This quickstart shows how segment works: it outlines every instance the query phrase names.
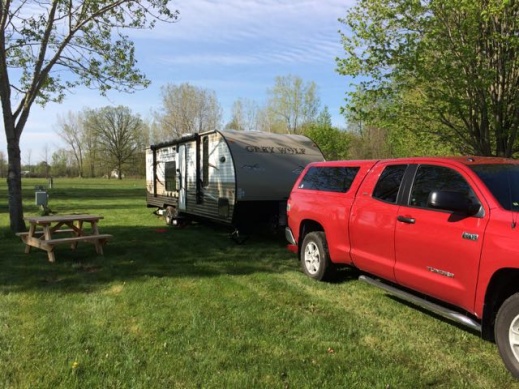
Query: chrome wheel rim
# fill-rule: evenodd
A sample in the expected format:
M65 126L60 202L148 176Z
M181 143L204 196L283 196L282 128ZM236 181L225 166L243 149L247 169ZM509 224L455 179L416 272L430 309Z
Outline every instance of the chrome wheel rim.
M509 330L509 341L511 350L517 362L518 361L519 363L519 315L512 320Z
M320 254L319 250L317 246L314 242L309 242L305 248L304 257L304 261L305 267L309 274L314 275L319 271L320 263Z

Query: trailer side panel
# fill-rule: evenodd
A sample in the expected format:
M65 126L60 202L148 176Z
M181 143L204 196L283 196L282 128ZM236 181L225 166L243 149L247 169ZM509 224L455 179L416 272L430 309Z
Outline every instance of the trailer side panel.
M199 142L191 142L186 146L187 160L187 201L186 213L231 224L235 205L235 191L236 185L234 167L231 154L225 140L219 132L201 134ZM196 158L200 158L198 173L196 167Z

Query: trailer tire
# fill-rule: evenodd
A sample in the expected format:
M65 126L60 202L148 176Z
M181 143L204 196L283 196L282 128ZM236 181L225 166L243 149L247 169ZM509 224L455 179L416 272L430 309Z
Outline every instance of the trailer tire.
M167 225L172 225L174 220L178 217L178 213L176 208L172 206L167 206L165 212L165 220Z
M250 235L242 233L237 229L236 229L230 234L230 238L236 243L240 245L243 244L249 239Z
M515 293L504 302L497 313L495 325L495 337L497 346L502 359L507 368L515 378L519 378L519 293Z
M307 234L304 238L300 253L301 266L305 274L314 280L323 281L330 280L335 273L335 267L330 258L325 233L321 231L315 231Z

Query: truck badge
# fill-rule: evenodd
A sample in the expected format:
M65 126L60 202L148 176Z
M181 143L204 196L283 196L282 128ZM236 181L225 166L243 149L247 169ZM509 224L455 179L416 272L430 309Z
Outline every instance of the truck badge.
M473 241L477 241L480 235L466 232L463 232L462 237L464 239L470 240Z
M427 266L427 270L433 273L434 273L450 278L454 278L454 274L450 272L443 270L431 267L432 266Z

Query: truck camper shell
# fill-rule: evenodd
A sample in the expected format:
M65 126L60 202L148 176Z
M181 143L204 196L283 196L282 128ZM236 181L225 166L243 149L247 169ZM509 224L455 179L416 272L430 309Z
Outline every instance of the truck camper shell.
M260 132L228 131L215 130L202 133L188 134L174 140L150 146L146 151L147 207L157 207L157 213L165 216L168 224L175 224L184 219L204 219L231 225L237 228L242 228L255 223L268 222L283 226L286 225L286 203L291 189L298 176L308 163L325 160L322 153L313 141L302 135L279 134Z

